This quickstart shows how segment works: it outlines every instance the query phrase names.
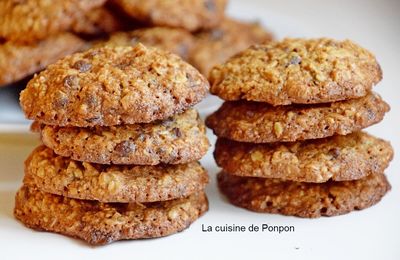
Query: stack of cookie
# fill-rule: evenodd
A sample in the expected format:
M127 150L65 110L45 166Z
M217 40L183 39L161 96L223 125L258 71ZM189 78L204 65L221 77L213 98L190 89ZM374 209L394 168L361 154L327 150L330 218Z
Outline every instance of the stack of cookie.
M93 49L64 58L34 77L21 94L21 105L27 117L35 121L34 128L41 133L43 145L35 149L26 161L24 184L16 195L15 216L29 228L55 232L83 239L92 244L105 244L116 240L145 238L165 236L185 229L208 209L208 204L204 189L208 181L208 174L197 161L205 154L209 146L205 131L205 126L192 106L201 101L208 91L208 82L198 71L175 55L138 44L132 47L106 47Z
M378 94L371 92L372 87L381 80L382 74L379 64L371 53L348 40L339 41L323 39L289 39L264 45L256 45L237 55L211 71L211 92L226 100L220 109L206 119L206 123L218 137L214 155L218 165L224 169L218 176L218 186L233 204L255 211L307 217L332 216L366 208L378 202L390 189L390 185L383 173L393 156L393 151L389 142L372 136L359 130L382 121L385 113L389 111L389 107Z

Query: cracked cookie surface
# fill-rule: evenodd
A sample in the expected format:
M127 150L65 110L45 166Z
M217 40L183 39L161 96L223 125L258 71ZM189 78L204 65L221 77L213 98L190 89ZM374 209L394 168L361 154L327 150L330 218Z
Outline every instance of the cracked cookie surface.
M208 202L205 194L201 192L182 199L160 202L142 204L128 203L102 203L93 201L77 200L42 192L32 187L23 186L16 195L16 200L14 212L15 217L28 227L37 230L54 232L81 239L93 245L104 245L118 240L150 238L166 236L179 232L185 229L208 210Z
M258 212L281 214L309 218L314 218L324 216L334 216L348 213L355 210L360 210L371 206L379 202L384 195L392 188L383 173L372 174L364 178L353 181L340 181L342 182L329 181L325 183L306 183L300 182L284 181L277 179L233 176L227 173L222 172L218 174L218 185L221 191L234 205Z
M388 104L376 93L371 93L362 98L325 104L305 105L294 105L273 107L265 103L244 101L226 102L215 112L206 119L206 125L212 129L217 136L226 138L237 141L258 143L283 142L321 138L328 137L336 134L345 135L377 123L381 121L390 108Z
M338 181L346 181L360 179L372 174L382 173L388 166L393 157L393 150L389 142L374 137L364 132L356 132L352 134L344 136L335 136L327 138L290 143L279 143L263 144L241 143L224 139L218 139L216 145L214 156L218 165L226 172L239 176L270 178L278 178L282 180L287 180L305 182L323 183L329 180Z
M72 198L88 200L95 200L103 202L135 202L142 203L168 200L186 197L192 194L203 190L208 182L208 175L198 162L194 162L187 164L150 166L126 165L101 165L75 161L69 158L56 155L52 150L44 146L40 146L33 151L25 163L25 177L24 184L37 187L41 190L50 193Z
M215 67L210 73L211 93L217 95L223 99L232 101L237 100L242 100L265 102L272 105L307 104L323 103L350 99L365 96L382 78L382 71L374 56L370 52L349 40L340 41L324 38L319 39L286 39L280 42L273 42L263 45L256 45L236 55L223 64Z
M208 150L209 144L206 134L205 126L196 110L190 109L181 114L172 117L166 120L145 124L121 125L117 126L84 128L74 127L62 127L42 125L39 130L44 144L52 149L58 154L66 157L70 157L75 160L103 164L123 164L154 165L162 163L169 164L178 164L196 161L202 158Z
M20 101L21 106L27 118L49 125L86 127L97 126L110 126L124 124L147 123L157 120L166 119L174 114L182 112L201 101L205 96L209 87L207 80L197 70L177 56L155 48L147 47L139 43L132 47L105 47L91 49L85 52L68 56L49 66L30 81L26 89L21 92Z

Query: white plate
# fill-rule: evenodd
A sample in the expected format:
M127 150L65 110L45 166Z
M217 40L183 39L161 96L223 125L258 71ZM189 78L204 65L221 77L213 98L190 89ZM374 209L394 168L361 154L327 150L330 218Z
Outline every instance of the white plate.
M218 171L212 156L213 146L202 162L211 175L211 182L207 189L210 202L210 211L182 233L159 239L119 242L104 247L92 248L77 240L50 233L31 231L15 220L12 215L15 191L20 186L23 175L23 161L29 153L38 143L37 137L31 134L0 134L0 259L74 259L78 258L95 259L116 259L121 258L144 259L275 259L387 259L400 259L398 240L400 229L399 187L400 179L396 170L400 167L398 159L394 161L386 172L393 186L393 190L377 205L365 210L333 218L305 219L267 214L258 214L232 206L218 193L215 182L215 175ZM271 1L269 5L262 1L238 1L233 1L229 12L239 18L252 19L258 18L267 26L274 29L277 36L281 38L285 36L307 36L315 34L312 30L324 27L322 18L330 13L318 1L306 1L305 6L295 5L296 10L290 9L292 4L286 4L288 9L283 9L279 1ZM390 83L395 83L397 78L395 72L394 45L373 44L378 40L372 36L361 40L374 46L380 46L375 51L381 55L384 71L389 71L385 81L377 89L391 104L393 110L381 124L371 127L369 131L382 137L391 140L395 148L399 150L398 125L399 105L400 95ZM28 125L17 108L17 101L12 102L4 95L12 95L7 91L0 90L0 122L0 130L7 132L25 131ZM226 224L245 225L290 225L295 227L295 232L291 233L246 232L242 233L228 233L202 232L202 226L213 226ZM221 102L215 98L208 98L198 106L204 116L214 110ZM299 15L309 27L305 27L289 15L297 12L302 14L309 12L310 16ZM326 27L326 35L342 35L338 31L347 29L343 26L336 28ZM213 144L216 138L209 132L209 138ZM284 15L275 10L280 10L288 15ZM361 9L354 12L364 14ZM345 17L352 17L353 13L349 14ZM386 34L393 35L394 31ZM359 8L365 6L360 3ZM360 35L355 32L354 37ZM340 19L336 21L340 25Z

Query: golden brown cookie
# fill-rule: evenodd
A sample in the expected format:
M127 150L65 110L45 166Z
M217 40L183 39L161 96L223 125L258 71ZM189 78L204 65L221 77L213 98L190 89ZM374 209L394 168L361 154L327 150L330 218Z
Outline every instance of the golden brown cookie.
M281 214L309 218L314 218L324 216L334 216L348 213L355 210L359 210L367 208L379 202L384 195L391 189L391 187L384 174L372 174L364 178L353 181L343 181L339 182L331 181L319 184L287 181L283 181L278 179L245 177L239 177L222 172L218 174L218 184L222 193L226 195L230 202L237 206L258 212Z
M208 182L208 177L207 173L198 162L186 164L149 166L125 165L118 166L114 165L109 166L75 161L69 158L56 155L52 150L44 146L38 146L31 154L25 163L25 177L24 182L26 185L38 187L42 191L67 197L79 199L92 200L97 200L103 202L136 202L141 203L148 202L161 201L186 197L192 194L203 190Z
M82 14L89 12L93 9L103 5L106 0L69 0L59 1L37 0L2 0L0 3L0 38L4 38L11 41L30 43L46 38L50 35L69 30L76 21L84 15Z
M14 213L15 217L28 227L37 230L54 232L81 239L93 245L103 245L117 240L151 238L166 236L184 230L208 210L208 202L205 194L201 192L182 199L143 204L127 203L112 203L108 204L97 202L71 199L38 191L31 187L24 186L17 192Z
M382 173L389 164L393 157L393 150L389 142L374 137L364 132L356 132L352 134L344 136L334 136L328 138L289 143L254 144L237 142L226 139L218 139L216 145L214 156L218 165L223 168L224 171L234 175L252 177L275 178L292 181L321 183L329 180L340 181L356 180L372 174Z
M123 30L126 26L122 23L125 22L117 17L118 16L104 6L94 9L89 12L83 13L81 18L77 19L72 25L72 31L78 34L88 35L92 35L96 36L115 32L121 30Z
M169 164L177 164L186 163L199 160L204 156L208 149L209 145L204 124L201 120L196 110L191 109L181 114L177 115L167 120L146 124L123 125L108 127L81 128L77 127L62 127L43 125L40 130L43 143L52 149L58 154L66 157L70 157L75 160L103 164L123 164L154 165L162 163Z
M388 104L384 102L377 93L371 93L362 98L323 104L307 105L294 105L273 107L265 103L244 101L226 102L215 112L207 118L206 125L212 129L217 136L243 142L263 143L283 141L283 142L321 138L328 137L336 134L345 135L377 123L383 119L384 115L390 108Z
M123 124L148 123L153 121L166 119L174 114L182 112L202 100L205 96L209 86L207 81L198 71L175 55L154 48L146 47L139 43L132 47L107 47L91 49L85 52L72 55L60 60L56 63L49 66L29 82L26 89L21 92L20 100L21 106L27 118L39 121L40 123L52 125L85 127L94 126L109 126Z
M244 99L244 100L266 102L272 105L287 105L295 103L310 104L330 102L365 96L382 78L382 71L373 54L356 44L348 40L342 41L322 38L320 39L286 39L280 42L274 42L267 44L254 46L231 58L224 64L215 67L210 74L211 93L229 101Z
M272 40L273 37L271 33L267 31L258 23L241 21L230 18L225 18L220 25L208 31L203 31L196 34L196 45L191 52L189 61L204 75L208 76L209 72L211 68L226 61L230 57L254 44L266 42Z
M157 26L175 27L185 29L189 31L195 31L203 28L211 28L216 26L222 21L227 0L171 0L167 1L163 0L148 0L144 1L140 0L113 0L118 5L130 16L140 21Z
M177 28L159 27L153 27L151 28L145 28L127 32L119 32L114 34L106 41L99 44L100 46L104 45L113 46L130 46L134 45L139 42L145 45L154 47L174 53L178 55L187 61L189 53L194 45L194 37L188 32L182 29Z
M22 79L44 68L48 65L67 55L71 54L80 50L84 47L85 43L77 37L69 33L61 33L47 38L33 44L27 45L11 42L5 42L4 44L0 44L0 86L12 83Z

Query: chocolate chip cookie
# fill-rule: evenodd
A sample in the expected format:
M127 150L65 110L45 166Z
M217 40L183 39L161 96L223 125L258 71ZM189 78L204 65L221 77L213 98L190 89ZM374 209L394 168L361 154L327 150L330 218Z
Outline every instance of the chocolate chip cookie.
M104 4L106 0L67 0L59 1L37 0L2 0L0 3L0 38L4 38L10 41L25 43L31 43L46 38L50 35L59 33L65 31L70 30L74 23L86 13Z
M351 181L340 181L342 182L330 181L319 184L288 181L283 181L278 179L245 177L239 177L222 172L218 174L218 184L221 191L228 197L229 201L235 205L254 211L260 212L281 214L309 218L314 218L322 216L334 216L348 213L352 211L364 209L378 203L381 199L391 188L384 174L372 174L362 179Z
M211 68L226 61L230 57L254 44L267 42L273 39L273 35L256 22L246 22L226 17L220 25L210 30L200 32L195 34L196 40L195 46L190 53L190 57L189 62L195 66L202 74L208 76L209 72Z
M157 26L175 27L185 29L189 31L195 31L204 28L211 28L217 26L221 21L223 17L225 8L227 1L225 0L171 0L167 1L161 0L148 0L144 1L140 0L114 0L114 2L122 8L128 15L140 21Z
M12 83L22 79L44 68L48 65L67 55L74 53L82 49L85 44L81 39L69 33L61 33L47 38L32 44L27 45L8 41L0 45L0 86Z
M340 181L356 180L372 174L382 173L393 157L393 150L389 142L374 137L364 132L357 132L344 136L335 136L328 138L289 143L254 144L250 143L241 143L224 139L218 139L216 145L214 155L217 163L224 171L234 175L252 177L275 178L292 181L321 183L329 180Z
M62 127L42 125L39 131L41 135L43 143L52 149L58 154L66 157L70 157L75 160L103 164L123 164L154 165L162 163L169 164L177 164L186 163L199 160L204 156L208 149L209 145L204 124L199 117L197 111L192 109L184 112L169 119L152 123L144 124L121 125L117 126L107 127L77 128L79 127Z
M29 82L25 90L21 92L20 101L21 106L27 118L49 125L84 127L99 126L110 126L124 124L147 123L157 120L166 119L174 114L182 112L202 100L205 96L209 87L207 80L198 71L175 55L137 43L134 47L105 47L91 49L85 52L68 56L49 66Z
M280 106L274 107L264 103L258 102L239 101L233 102L225 102L217 111L207 118L206 125L212 129L217 136L226 138L237 141L246 142L261 143L304 140L328 137L336 134L345 135L377 123L381 121L390 108L388 104L382 100L378 94L371 93L366 96L361 98L331 103L310 105L300 105Z
M194 45L194 37L190 33L185 30L177 28L159 27L154 27L150 28L145 28L127 32L119 32L111 35L111 37L107 41L97 44L100 46L104 45L113 46L130 46L134 45L139 42L145 45L154 47L174 53L178 55L182 58L186 60Z
M130 203L102 203L93 201L77 200L42 192L32 187L23 186L17 193L14 213L15 217L28 227L38 230L54 232L81 239L93 245L103 245L117 240L150 238L166 236L183 230L208 210L208 203L205 193L194 194L186 198L168 201L142 204Z
M374 55L365 49L349 40L340 41L324 38L318 39L286 39L282 41L254 46L233 57L223 64L215 67L210 74L211 93L217 95L223 99L232 101L237 100L242 100L265 102L275 106L277 105L325 103L363 97L382 79L382 71Z
M75 161L69 158L56 155L52 150L44 146L39 146L32 153L25 162L25 177L24 182L26 185L38 187L42 191L67 197L88 200L97 200L103 202L135 202L142 203L168 200L186 197L191 194L202 191L208 182L208 176L206 171L202 168L198 162L186 164L150 166L124 165L119 166L115 165L105 165L82 162Z

